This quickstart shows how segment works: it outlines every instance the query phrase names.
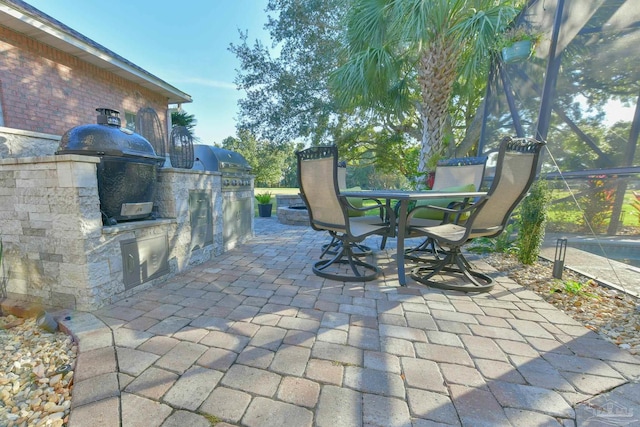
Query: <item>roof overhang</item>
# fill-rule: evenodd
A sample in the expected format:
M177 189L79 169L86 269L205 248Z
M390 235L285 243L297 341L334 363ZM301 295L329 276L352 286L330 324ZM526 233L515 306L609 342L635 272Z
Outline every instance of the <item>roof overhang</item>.
M38 16L11 4L0 2L0 25L6 27L59 50L79 58L100 68L110 72L166 97L169 104L177 104L193 102L191 96L160 79L96 43L77 35L72 31L66 31L50 22L42 16Z

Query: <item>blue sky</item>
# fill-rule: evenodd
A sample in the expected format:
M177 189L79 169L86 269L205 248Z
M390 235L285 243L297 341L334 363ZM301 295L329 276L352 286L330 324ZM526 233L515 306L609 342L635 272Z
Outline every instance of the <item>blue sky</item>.
M248 32L250 41L260 38L268 44L268 34L263 28L267 18L265 11L267 0L186 0L182 2L157 0L112 0L108 1L86 0L25 0L31 5L120 55L177 88L191 95L193 102L182 106L188 113L194 114L198 122L194 133L206 144L219 143L228 136L234 136L237 112L237 100L243 96L233 83L239 63L235 57L228 49L230 43L239 43L238 29Z

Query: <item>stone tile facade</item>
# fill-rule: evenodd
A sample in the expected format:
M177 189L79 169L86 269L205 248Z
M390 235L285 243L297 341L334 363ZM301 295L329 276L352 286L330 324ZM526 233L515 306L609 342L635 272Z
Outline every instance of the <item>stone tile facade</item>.
M97 157L73 155L25 157L0 159L0 237L4 245L4 286L0 292L14 298L31 301L47 306L92 310L129 296L142 289L146 289L194 265L210 260L224 252L221 180L220 173L164 168L159 170L155 204L160 219L123 223L109 227L103 227L97 186L96 165L101 161ZM123 281L123 261L121 242L151 238L166 235L169 273L126 289ZM210 193L213 243L202 247L193 247L189 209L189 193L192 189Z

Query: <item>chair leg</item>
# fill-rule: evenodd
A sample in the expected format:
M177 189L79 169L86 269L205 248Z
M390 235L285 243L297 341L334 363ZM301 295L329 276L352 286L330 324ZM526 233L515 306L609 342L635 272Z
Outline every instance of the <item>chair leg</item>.
M331 255L335 255L339 250L343 242L333 236L331 242L322 246L323 251L320 257L321 259L327 254ZM353 243L353 256L359 257L371 255L373 253L372 249L368 246L361 244L357 243Z
M381 271L378 267L372 264L365 262L358 258L359 256L354 254L351 242L340 242L341 244L334 258L317 261L312 268L314 274L328 279L349 282L361 282L373 280L377 278ZM339 266L347 264L353 273L353 275L344 274L341 270L345 270ZM339 268L336 273L335 269L328 271L331 266Z
M380 250L384 250L385 249L387 240L387 236L383 234L380 246Z
M405 258L415 262L430 262L433 260L430 258L425 258L423 254L427 255L432 256L436 259L440 259L440 254L447 252L440 247L435 239L429 237L422 242L417 246L413 248L406 249L404 254Z
M415 280L423 284L440 289L461 291L462 292L487 292L493 288L494 284L493 279L487 275L473 270L472 267L461 252L459 246L447 252L444 259L438 259L423 261L430 265L414 268L411 273L411 277ZM461 275L462 283L435 281L430 279L440 272L451 273L457 276Z
M334 236L332 236L332 241L327 244L322 245L322 252L320 256L320 258L322 258L327 254L331 255L335 255L338 251L337 246L342 243Z

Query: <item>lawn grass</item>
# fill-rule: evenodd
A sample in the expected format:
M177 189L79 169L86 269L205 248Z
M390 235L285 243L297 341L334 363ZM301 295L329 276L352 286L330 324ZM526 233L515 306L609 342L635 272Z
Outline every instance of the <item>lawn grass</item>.
M552 223L577 224L583 222L581 209L574 200L569 200L561 203L552 203L548 211L548 222ZM633 200L635 200L632 190L628 190L625 194L621 217L622 226L629 227L636 227L640 226L640 212L635 209L632 205ZM570 193L564 190L553 190L553 200L557 200L569 197Z
M272 194L272 201L271 199L272 207L272 216L276 214L277 210L276 195L295 195L299 194L299 188L258 188L257 186L254 190L254 195L257 194L269 192ZM257 217L258 215L258 211L257 202L254 205L254 216Z
M551 205L548 211L548 222L560 224L580 224L582 215L577 205L572 201L565 203ZM625 200L622 211L623 226L630 227L636 227L640 226L639 212L633 208L632 203L635 198L631 190L629 189L625 195ZM276 195L295 195L299 194L299 188L255 188L254 194L269 192L273 195L272 204L272 216L277 212ZM554 200L560 199L569 196L569 192L562 190L553 190L553 196ZM362 205L367 206L374 204L376 202L366 199ZM371 210L366 215L377 215L377 211ZM257 203L255 209L255 216L258 216Z
M277 211L276 195L299 195L299 188L254 188L254 194L269 192L272 194L272 215L276 215ZM374 201L365 199L363 202L363 206L367 206L375 204ZM378 214L376 210L371 210L366 213L366 215L376 215ZM254 216L258 217L258 210L256 202L254 209Z

